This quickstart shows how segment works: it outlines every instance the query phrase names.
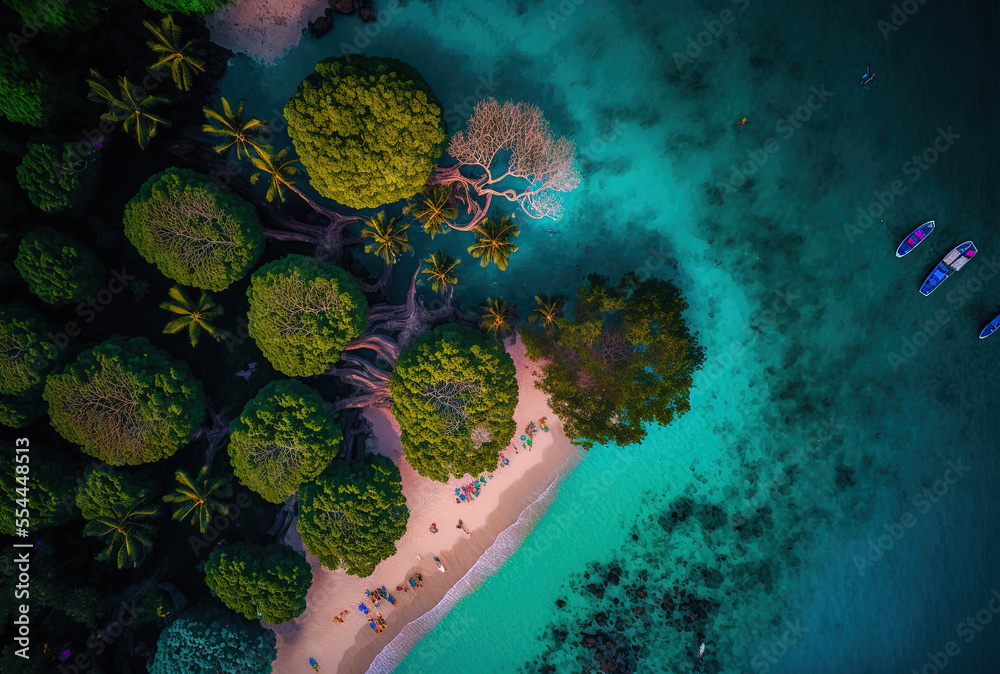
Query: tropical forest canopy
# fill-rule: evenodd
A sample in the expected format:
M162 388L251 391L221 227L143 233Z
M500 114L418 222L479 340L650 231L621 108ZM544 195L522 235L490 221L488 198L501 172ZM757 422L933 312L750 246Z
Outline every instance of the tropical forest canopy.
M138 671L147 665L130 644L151 644L150 673L271 673L276 656L274 632L259 623L279 624L303 614L313 577L308 557L283 543L293 522L307 551L324 566L367 578L395 552L410 520L398 462L370 451L364 408L387 407L399 423L406 460L421 475L439 482L493 469L514 433L518 388L514 365L502 342L520 318L516 305L498 294L484 300L476 316L463 313L455 294L471 261L503 273L518 252L520 232L561 213L560 196L579 185L574 142L553 132L539 107L524 101L479 100L464 127L446 136L440 102L418 71L397 59L354 56L321 60L284 107L292 146L283 147L270 122L252 117L253 100L231 104L216 93L230 53L211 43L203 17L228 3L224 0L146 0L139 2L4 0L0 18L15 27L0 55L0 221L0 422L31 438L31 540L41 543L34 553L31 622L40 643L66 645L80 671ZM581 442L637 442L649 422L667 423L688 409L688 387L702 354L680 317L686 305L676 288L657 280L606 287L601 279L582 289L570 317L552 297L540 302L541 326L522 332L531 357L542 359L543 386L570 434ZM0 653L0 673L48 673L61 665L54 647L24 669L8 647ZM3 449L0 494L10 503L22 498L23 480L10 447ZM125 606L134 606L134 620L103 656L90 646ZM465 239L423 257L416 269L404 258L430 237L453 230ZM412 280L404 298L394 296L393 268L405 268ZM0 533L17 534L20 524L8 508L0 516ZM363 255L378 256L382 274L369 273ZM436 298L417 293L417 278L426 282ZM2 624L11 625L11 607L0 603ZM14 577L9 566L0 569L4 584ZM447 145L449 166L437 166Z

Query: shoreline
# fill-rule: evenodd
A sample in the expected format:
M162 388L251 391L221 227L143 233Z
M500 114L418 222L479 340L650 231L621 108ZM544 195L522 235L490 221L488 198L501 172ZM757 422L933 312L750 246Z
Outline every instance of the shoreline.
M495 535L487 534L486 538L492 537L492 542L477 554L473 550L457 551L464 546L462 542L445 553L451 559L459 560L460 564L452 564L459 572L469 558L475 559L464 574L448 588L441 599L430 609L404 625L389 643L377 650L375 643L346 652L345 659L372 663L365 669L357 669L368 674L389 674L395 670L416 644L434 628L461 599L474 591L516 552L555 499L561 481L579 463L579 456L572 456L552 478L543 491L524 507L516 520ZM487 520L487 531L498 527L509 518L492 516ZM543 464L537 468L549 468ZM487 556L491 551L498 554Z
M505 347L515 363L519 396L514 415L517 427L516 439L528 422L546 415L550 431L536 434L531 452L503 450L511 465L495 470L476 501L454 504L454 488L472 481L452 479L446 484L419 477L404 459L396 422L387 410L367 409L364 414L372 423L378 449L369 450L390 457L400 469L410 514L405 535L398 541L396 554L380 563L372 575L364 579L323 568L312 555L306 555L315 576L307 597L307 610L295 620L273 627L277 637L278 654L274 664L274 672L313 672L307 661L313 656L323 670L347 674L391 672L418 642L461 600L504 563L517 549L554 500L562 480L577 464L584 454L566 439L561 424L548 407L545 394L535 387L531 363L519 339ZM384 585L397 600L396 607L383 600L376 610L365 598L364 590ZM372 617L380 611L388 625L382 633L375 633L357 608L360 603L367 604ZM394 589L416 573L423 575L424 587L416 591L399 592ZM287 543L298 550L304 549L294 525L286 537ZM432 557L439 556L447 571L439 573ZM332 618L347 609L344 623L335 623ZM455 526L460 517L471 533L467 534ZM438 524L438 534L429 532L431 522Z

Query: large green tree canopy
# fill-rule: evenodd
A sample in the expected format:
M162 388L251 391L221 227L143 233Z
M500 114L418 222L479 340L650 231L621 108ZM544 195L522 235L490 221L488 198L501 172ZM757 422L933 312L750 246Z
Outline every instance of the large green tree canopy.
M27 192L31 202L46 213L66 212L82 207L96 186L100 161L95 157L90 160L81 160L73 142L57 145L42 143L29 143L27 151L16 171L18 185Z
M249 300L249 333L270 363L279 371L289 376L309 376L323 373L340 358L345 345L361 334L367 324L368 304L353 278L343 269L310 257L289 254L285 258L266 264L253 273L247 293Z
M573 320L558 316L546 331L534 331L524 327L521 332L529 358L541 362L542 378L539 387L549 395L551 407L563 423L568 437L588 450L594 443L627 445L640 442L646 435L645 423L654 422L665 425L690 410L689 392L694 372L701 367L705 354L681 315L688 306L677 287L667 281L651 278L640 283L630 274L617 287L607 288L605 278L591 274L588 285L578 287Z
M0 113L10 121L32 126L45 126L53 115L53 103L56 91L50 75L29 64L22 56L14 56L9 53L9 47L5 45L0 51Z
M50 227L38 227L27 234L21 242L15 265L32 292L48 305L61 306L78 302L94 295L101 289L104 272L104 267L97 255L74 239Z
M248 621L228 611L199 611L195 609L174 620L159 636L154 660L149 674L271 674L273 661L276 657L276 640L273 632L262 627L258 623Z
M412 196L421 190L442 150L445 137L440 106L430 87L413 67L395 59L352 56L326 59L316 65L315 72L303 80L285 108L289 135L315 189L322 195L351 208L372 208Z
M508 445L516 429L513 417L518 395L515 367L511 358L495 341L487 340L477 331L463 326L445 324L417 339L401 353L393 371L389 386L392 397L392 411L400 426L402 443L408 462L420 475L444 482L451 476L474 475L496 467L498 452Z
M145 259L154 264L166 276L182 284L212 291L221 291L245 276L257 262L263 250L263 230L255 209L229 189L215 183L208 177L188 169L170 168L146 181L138 193L126 206L124 213L124 232Z
M375 454L353 468L341 461L334 462L315 482L301 487L297 528L308 551L316 556L322 565L330 569L344 568L348 574L366 577L372 574L379 563L396 553L396 543L405 532L409 514L402 491L400 471L388 458Z
M231 424L228 449L234 472L241 482L272 503L281 503L304 483L313 479L323 471L338 454L342 434L320 394L304 383L294 380L279 380L266 385L245 407L240 417Z
M214 548L205 565L205 579L208 586L225 605L251 620L261 619L272 624L280 624L300 615L306 608L306 594L312 582L311 568L303 555L285 545L271 544L263 546L246 543L234 543Z
M200 382L193 378L186 363L173 360L167 353L155 347L145 338L135 338L128 340L112 339L86 351L60 372L51 374L46 379L44 391L53 427L66 439L81 446L84 452L113 465L136 465L169 457L188 442L190 436L198 427L205 414L205 396Z

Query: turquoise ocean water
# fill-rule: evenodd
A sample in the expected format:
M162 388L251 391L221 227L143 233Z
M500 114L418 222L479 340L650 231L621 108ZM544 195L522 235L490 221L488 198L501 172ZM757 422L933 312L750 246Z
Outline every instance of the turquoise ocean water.
M522 221L521 247L505 273L481 269L464 252L470 235L455 232L433 242L414 235L420 256L440 245L463 255L458 295L468 307L499 291L529 311L536 292L571 293L582 274L650 273L676 280L690 301L689 319L709 351L705 369L696 377L691 412L669 429L653 429L641 447L596 447L563 483L550 509L510 559L453 609L397 667L403 672L577 672L594 651L580 648L581 634L601 631L636 672L992 672L1000 659L1000 617L990 611L991 593L1000 594L996 386L1000 337L978 341L979 327L1000 311L1000 238L997 234L997 41L1000 19L996 3L729 2L413 1L384 10L379 29L344 19L322 40L307 39L274 67L259 67L241 57L223 82L223 93L263 118L280 108L318 59L348 51L407 60L423 74L443 104L452 131L482 96L523 99L541 106L556 132L575 139L584 183L566 199L566 214L558 223ZM971 238L982 252L928 299L916 291L927 272L951 247ZM929 218L938 223L930 239L901 261L892 252L906 233ZM399 658L389 651L373 671L389 671ZM871 86L858 86L867 65L877 74ZM410 258L396 278L407 280Z

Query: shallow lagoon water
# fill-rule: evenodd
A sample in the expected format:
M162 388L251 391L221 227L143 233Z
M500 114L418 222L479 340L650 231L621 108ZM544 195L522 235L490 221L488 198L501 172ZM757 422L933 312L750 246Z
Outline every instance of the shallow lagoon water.
M420 70L441 100L452 129L481 95L529 100L543 108L555 131L577 141L583 180L558 223L523 220L518 252L505 273L482 269L464 253L470 235L413 236L419 257L440 246L462 254L458 295L466 307L499 292L529 311L534 293L571 292L581 274L652 273L676 280L690 301L689 319L709 351L706 367L695 379L691 413L668 429L654 429L640 448L597 447L563 483L552 506L510 560L453 609L398 667L399 672L540 670L577 671L578 634L599 607L583 575L593 563L618 561L630 584L646 569L651 594L676 585L713 603L713 610L685 633L652 612L623 629L630 644L641 645L639 672L931 672L952 640L961 652L947 658L947 671L988 672L1000 658L1000 617L969 638L957 625L987 607L1000 579L996 482L999 471L995 384L1000 342L977 340L979 327L1000 310L1000 246L993 220L997 212L996 38L1000 17L987 3L924 2L894 31L892 3L633 2L413 2L392 12L368 44L356 39L361 23L343 19L322 41L309 38L271 69L240 58L223 83L223 93L263 118L281 107L316 61L348 50L403 59ZM949 248L972 238L982 253L928 299L916 292L923 277ZM663 527L680 496L724 512L727 524L713 529L697 518ZM892 254L901 237L928 218L938 222L930 239L901 261ZM857 84L867 64L878 74L871 86ZM755 534L745 538L733 527L748 520ZM416 257L400 268L396 282L406 281ZM706 655L697 661L698 632L705 634ZM701 39L689 63L675 58Z

